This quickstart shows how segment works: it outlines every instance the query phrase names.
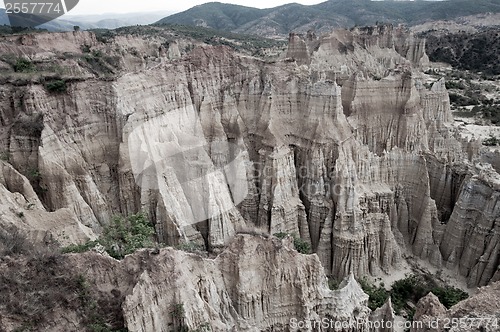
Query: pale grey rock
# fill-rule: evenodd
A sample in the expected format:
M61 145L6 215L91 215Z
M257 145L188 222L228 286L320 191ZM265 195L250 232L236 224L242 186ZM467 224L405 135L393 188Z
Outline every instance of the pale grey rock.
M294 250L290 237L283 240L267 239L245 235L237 237L215 260L203 259L194 255L172 250L162 250L156 260L155 269L144 271L140 276L132 292L125 300L124 309L127 327L131 331L168 331L182 324L190 329L196 329L205 323L211 327L213 331L259 331L270 329L280 331L293 330L297 321L319 320L328 316L334 321L347 321L356 315L361 320L367 320L370 311L366 306L368 298L352 275L343 282L338 290L334 291L329 290L323 269L316 255L301 255ZM178 317L171 314L175 305L182 305L184 310ZM300 330L313 331L312 327Z
M394 331L394 324L395 317L394 310L392 304L390 296L385 303L379 308L372 312L370 316L370 321L373 322L370 331L379 332L390 332Z
M128 215L143 210L152 218L162 243L173 245L194 240L215 251L228 244L241 229L295 233L312 246L328 274L340 280L350 275L384 274L399 268L404 248L435 265L457 268L471 286L487 284L492 278L498 278L498 185L493 170L475 166L477 149L470 143L456 139L444 81L436 82L429 91L423 85L419 71L426 62L423 42L400 28L381 26L369 29L340 30L323 37L292 35L287 59L270 64L256 58L242 56L225 47L199 46L186 55L183 41L176 42L181 58L173 44L161 52L159 40L120 35L106 47L90 33L40 34L23 36L20 43L8 36L0 42L0 51L33 57L51 52L60 54L67 49L77 53L84 43L118 56L122 68L112 81L104 80L71 59L58 62L68 68L68 93L52 94L34 81L18 87L7 79L0 87L1 151L8 152L10 166L27 177L32 169L41 173L37 185L45 192L38 198L48 211L70 210L83 230L89 227L97 234L114 214ZM43 123L43 127L28 132L25 128ZM14 203L5 200L6 211ZM130 55L133 48L141 57Z
M485 331L489 332L498 331L499 327L500 311L500 282L495 282L487 286L479 288L477 293L471 295L468 299L464 300L453 306L448 310L441 304L436 296L430 293L418 302L414 320L421 323L410 331L418 331L441 332L447 331L458 332Z
M414 321L417 322L410 330L411 332L424 331L436 331L438 321L438 317L440 317L446 313L446 307L441 304L437 296L436 296L431 292L419 300L416 311L414 315Z

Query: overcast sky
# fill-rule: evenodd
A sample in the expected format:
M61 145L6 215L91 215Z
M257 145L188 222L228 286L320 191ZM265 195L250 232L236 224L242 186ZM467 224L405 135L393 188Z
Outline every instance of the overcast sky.
M70 12L72 15L85 14L121 13L160 11L166 11L179 12L209 1L195 0L128 0L80 0L77 6ZM264 8L268 8L277 6L288 3L295 2L308 5L323 2L326 0L254 0L250 2L241 0L230 0L221 2L237 4L251 7Z

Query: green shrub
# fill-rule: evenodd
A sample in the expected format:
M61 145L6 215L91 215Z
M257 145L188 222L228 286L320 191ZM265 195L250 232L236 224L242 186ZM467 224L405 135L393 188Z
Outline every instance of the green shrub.
M462 82L458 81L446 81L445 83L446 89L458 89L462 90L466 88L464 84Z
M428 291L423 283L417 276L413 275L409 275L403 279L395 281L392 286L391 291L392 296L395 300L399 300L406 301L411 300L415 302L419 300L421 297L425 296Z
M87 44L82 44L80 48L83 53L90 53L91 51L91 46L90 46Z
M300 253L305 254L309 254L311 253L311 249L310 244L303 240L299 237L294 236L294 245L296 250Z
M81 253L89 250L98 244L102 245L109 255L117 259L121 259L127 255L132 253L139 249L153 247L154 243L153 236L155 232L153 227L144 214L140 213L138 214L129 216L128 218L119 217L115 217L109 225L105 227L103 233L97 241L90 241L84 244L78 245L75 244L62 248L62 253Z
M328 278L328 283L329 289L333 290L337 290L339 288L340 284L337 280L331 277Z
M490 120L493 125L500 125L500 105L498 104L493 104L491 105L487 105L475 106L472 110L476 113L480 113L484 119Z
M70 253L82 253L88 251L93 248L98 244L98 241L89 241L83 244L72 244L68 246L62 248L61 251L63 254Z
M52 80L45 83L45 87L49 92L58 93L63 93L67 91L67 86L65 81L63 80Z
M359 282L363 290L369 297L368 303L368 307L372 310L374 310L382 306L386 302L389 297L389 292L382 287L377 287L371 284L364 278L359 280Z
M172 305L172 308L170 312L174 318L180 318L184 316L185 312L184 305L181 303L177 303Z
M274 236L280 239L283 239L288 236L292 236L294 240L294 245L296 250L300 253L305 254L309 254L311 253L311 249L310 244L305 241L299 237L295 234L290 234L282 232L278 232L280 233L275 233Z
M486 139L482 142L483 145L488 146L496 146L500 145L500 139L495 136L494 136L490 134L490 137Z
M468 294L460 289L450 286L444 287L436 287L431 290L432 293L437 296L442 304L448 309L459 302L468 298Z
M41 174L39 170L37 169L31 169L28 173L29 176L28 177L33 180L39 180L41 178Z
M450 286L446 286L442 287L437 285L431 278L424 278L423 276L407 275L404 279L398 280L393 283L390 291L386 291L383 287L377 287L368 283L366 279L358 280L365 293L369 295L368 307L373 310L383 305L390 295L396 315L402 315L411 320L415 311L414 306L422 297L426 296L429 292L433 292L439 299L442 304L449 308L460 301L467 298L468 294L461 290Z
M15 72L20 72L25 73L34 72L36 69L35 65L29 60L24 58L18 58L16 62L13 67Z
M104 230L103 235L99 238L99 243L105 247L107 252L113 257L119 259L123 258L124 256L132 253L139 249L151 247L154 245L153 237L154 233L154 228L144 214L138 214L127 217L129 218L115 217L113 220Z
M84 312L85 322L89 331L94 332L126 332L127 330L123 328L117 328L119 329L112 328L110 323L106 322L107 318L102 311L100 311L98 300L92 293L91 285L82 274L76 276L75 284L76 284L78 298L80 301L82 311Z
M272 234L276 237L281 240L287 237L288 236L290 235L288 233L280 232L278 233Z
M450 102L458 106L460 106L479 105L480 103L477 96L464 96L459 94L453 93L449 93Z
M5 161L9 161L10 157L10 153L7 151L3 151L5 152L0 152L0 160Z
M184 305L181 303L174 303L170 312L171 316L172 314L173 326L173 331L185 332L189 332L189 328L185 325L185 312Z

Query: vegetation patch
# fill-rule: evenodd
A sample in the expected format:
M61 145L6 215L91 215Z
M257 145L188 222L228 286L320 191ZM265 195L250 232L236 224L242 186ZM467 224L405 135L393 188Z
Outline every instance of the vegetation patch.
M390 295L390 294L382 285L378 287L369 283L366 278L358 280L363 290L369 297L368 307L372 310L374 310L382 306L386 302Z
M99 75L110 75L115 74L116 70L120 68L120 60L118 56L111 56L105 55L102 51L98 50L92 50L85 48L85 44L82 50L85 54L82 58L81 65L91 70L94 74Z
M493 105L486 105L476 106L471 110L475 114L481 114L482 118L485 119L489 120L492 124L496 125L500 125L500 104L495 104Z
M125 218L121 217L115 217L108 226L105 227L103 232L97 241L90 241L84 244L80 245L75 244L62 248L62 253L81 253L89 250L93 248L98 244L102 245L107 253L112 257L118 259L122 259L127 255L132 253L139 249L153 247L155 243L153 237L155 233L154 228L147 218L142 212Z
M123 296L115 296L109 293L100 293L85 276L77 273L67 266L63 255L39 252L30 254L26 257L10 262L8 269L2 269L0 276L0 293L2 312L12 317L18 317L19 324L14 331L39 331L47 329L47 324L54 321L54 316L63 309L74 313L81 325L85 327L82 331L89 332L125 332L123 314L121 307Z
M274 236L280 239L283 239L289 236L291 236L294 240L294 244L295 248L299 253L304 254L311 254L311 249L310 244L305 241L295 234L290 234L282 232L278 233L275 233Z
M186 242L188 243L183 243L177 246L176 249L191 253L203 251L205 250L204 245L194 242Z
M392 301L396 315L402 315L408 319L412 320L415 312L415 306L419 300L430 292L437 296L443 305L448 308L465 299L468 298L468 294L460 289L450 286L440 286L435 281L428 277L413 275L407 275L404 279L398 280L392 284L390 291L386 291L383 284L377 287L371 284L365 279L359 280L360 284L363 289L369 296L369 300L368 305L371 310L381 307L387 300L390 296Z
M499 146L500 144L500 140L499 138L495 136L490 134L490 136L483 141L482 144L486 146Z
M426 46L426 50L431 61L448 63L457 68L481 73L485 78L500 75L500 38L498 38L498 28L488 28L473 34L464 32L442 34L431 31L423 34L427 41Z
M39 138L44 128L43 114L39 113L38 114L26 115L19 116L14 123L12 129L17 135L29 136L30 137ZM33 170L30 170L30 177Z
M56 80L51 80L45 83L44 85L47 90L52 93L63 93L67 91L67 86L65 80L59 79L54 79Z
M13 66L15 72L28 73L36 71L36 67L29 59L23 58L18 58Z

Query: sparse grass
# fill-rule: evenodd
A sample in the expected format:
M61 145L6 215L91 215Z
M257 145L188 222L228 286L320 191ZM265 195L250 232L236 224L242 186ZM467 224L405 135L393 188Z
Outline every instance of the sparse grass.
M27 27L12 27L9 25L0 25L0 35L22 34L28 34L46 32L48 31L46 29L42 29Z
M177 246L176 249L191 253L196 252L203 251L205 250L204 245L194 242L186 242L188 243L183 243Z
M0 257L7 256L28 255L32 254L35 250L34 246L26 239L25 235L18 230L0 230ZM23 215L18 217L24 216L24 212Z
M65 254L70 253L81 253L86 252L90 250L95 247L98 243L97 241L89 241L83 244L72 244L61 249L61 253Z
M98 50L93 50L90 52L85 53L81 59L80 64L89 69L95 74L99 76L105 76L114 75L120 67L120 60L118 56L111 56L105 55L102 51Z
M23 135L31 137L36 137L36 138L40 137L42 130L43 132L44 125L43 114L39 113L40 114L25 115L19 116L14 123L12 128L14 132L18 135Z
M181 38L193 39L211 45L224 45L245 53L257 56L265 56L265 49L280 48L284 48L287 42L269 39L262 37L250 35L239 34L226 31L222 31L201 27L173 24L158 24L150 26L136 26L124 27L111 31L107 32L106 38L112 38L117 35L135 35L147 38L156 38L165 40L161 43L167 48L170 43ZM188 52L193 46L188 45L184 51ZM97 34L101 34L102 32L92 30Z

